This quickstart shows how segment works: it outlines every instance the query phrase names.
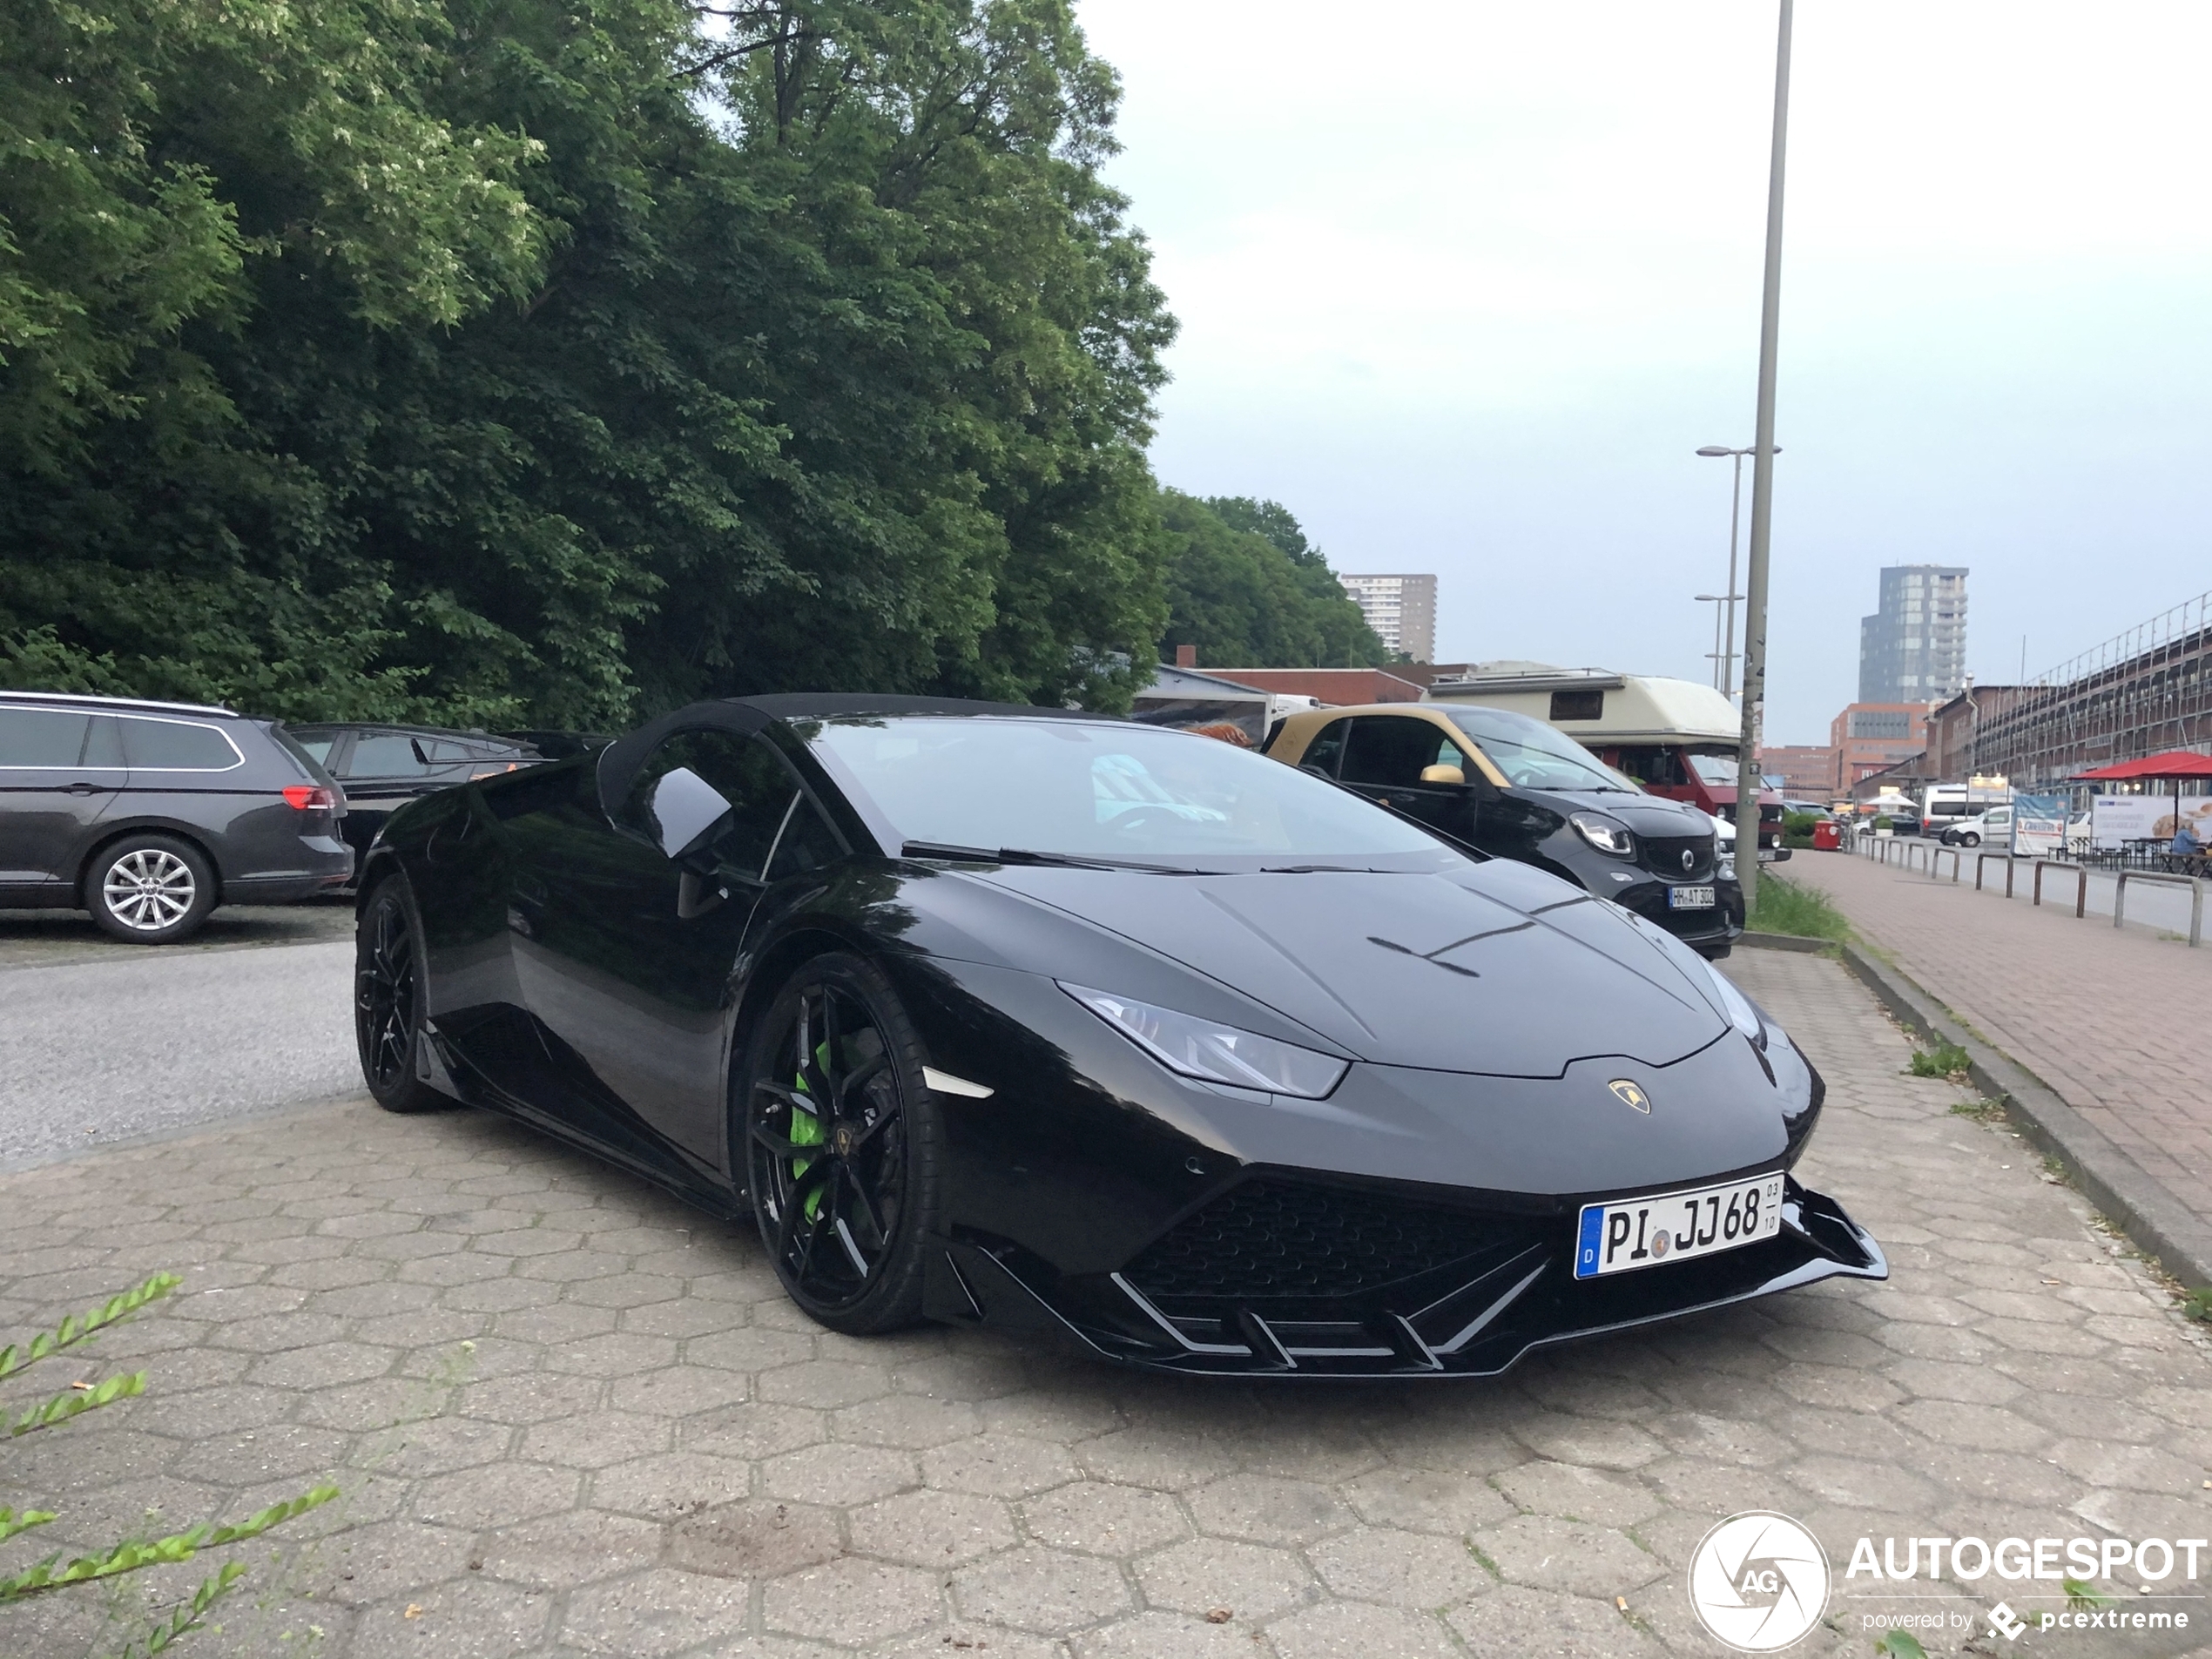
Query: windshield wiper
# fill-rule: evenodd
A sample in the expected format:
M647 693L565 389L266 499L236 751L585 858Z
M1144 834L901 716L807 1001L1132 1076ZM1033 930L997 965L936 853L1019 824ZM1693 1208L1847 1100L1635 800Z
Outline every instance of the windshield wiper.
M933 842L908 840L902 845L901 857L1038 867L1099 869L1156 867L1140 865L1129 865L1039 851L1008 847L994 849Z

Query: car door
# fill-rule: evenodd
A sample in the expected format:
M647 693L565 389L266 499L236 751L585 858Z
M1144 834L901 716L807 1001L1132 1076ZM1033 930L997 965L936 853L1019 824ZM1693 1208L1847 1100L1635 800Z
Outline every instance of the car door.
M1339 776L1341 781L1368 796L1460 840L1480 846L1478 789L1471 780L1481 778L1480 769L1462 746L1429 720L1416 716L1362 715L1350 720ZM1461 781L1453 782L1424 777L1424 772L1437 766L1457 769Z
M796 776L762 739L704 727L670 733L653 748L613 813L578 811L528 815L506 826L516 839L510 881L510 948L524 1004L553 1038L580 1059L611 1103L635 1117L635 1126L704 1165L720 1167L725 1121L724 1073L735 961L770 858L800 795ZM679 861L662 842L678 773L711 789L726 808L696 854Z
M111 812L128 780L114 718L73 710L0 706L0 886L19 900L67 902L78 868L100 820Z

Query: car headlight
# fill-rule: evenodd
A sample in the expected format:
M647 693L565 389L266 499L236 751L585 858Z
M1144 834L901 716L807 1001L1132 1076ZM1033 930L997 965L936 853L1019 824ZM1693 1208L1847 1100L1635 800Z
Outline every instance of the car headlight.
M1733 983L1713 964L1708 962L1703 965L1732 1025L1763 1051L1767 1046L1767 1029L1757 1009Z
M1279 1041L1111 994L1057 981L1062 989L1170 1069L1188 1076L1237 1087L1318 1100L1331 1094L1348 1069L1348 1062Z
M1634 837L1625 826L1608 818L1588 813L1576 813L1570 815L1569 822L1584 840L1601 853L1617 857L1633 857L1635 850Z

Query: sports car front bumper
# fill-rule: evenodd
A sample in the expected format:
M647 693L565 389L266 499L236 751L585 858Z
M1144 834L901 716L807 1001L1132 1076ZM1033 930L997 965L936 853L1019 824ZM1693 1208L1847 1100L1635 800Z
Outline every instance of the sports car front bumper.
M1597 1280L1572 1278L1572 1214L1520 1215L1459 1210L1376 1185L1313 1182L1304 1173L1256 1170L1177 1224L1116 1272L1064 1276L1017 1245L966 1231L932 1241L927 1311L939 1319L1051 1332L1106 1359L1150 1369L1204 1375L1333 1377L1496 1375L1535 1347L1667 1319L1837 1277L1886 1279L1889 1267L1878 1244L1831 1199L1787 1180L1781 1231L1752 1246Z

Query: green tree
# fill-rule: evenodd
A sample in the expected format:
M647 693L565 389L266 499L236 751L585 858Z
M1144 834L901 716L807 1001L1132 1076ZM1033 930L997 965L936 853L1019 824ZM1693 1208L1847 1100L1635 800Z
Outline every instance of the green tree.
M1171 619L1162 649L1165 655L1182 644L1196 645L1201 664L1255 667L1381 665L1392 659L1289 511L1279 503L1238 497L1196 498L1170 489L1163 492L1161 510Z
M449 325L533 281L546 234L516 185L536 147L509 130L455 125L432 109L450 27L442 12L408 0L341 0L302 10L263 0L220 4L130 0L93 10L55 0L0 0L0 666L10 678L89 688L231 695L281 705L391 692L408 676L379 660L388 597L374 567L351 556L330 482L252 430L252 388L226 375L219 361L254 322L257 280L329 294L352 329L365 334ZM242 174L226 165L242 145L268 163Z
M750 6L696 15L668 0L339 0L306 13L203 0L89 16L52 0L0 0L10 37L39 43L0 67L0 430L36 432L0 457L0 678L225 699L277 713L608 725L698 695L814 687L929 688L1114 705L1165 624L1153 486L1142 454L1170 320L1120 199L1099 182L1117 90L1058 0L916 0ZM195 250L168 273L69 245L119 204L147 248Z

